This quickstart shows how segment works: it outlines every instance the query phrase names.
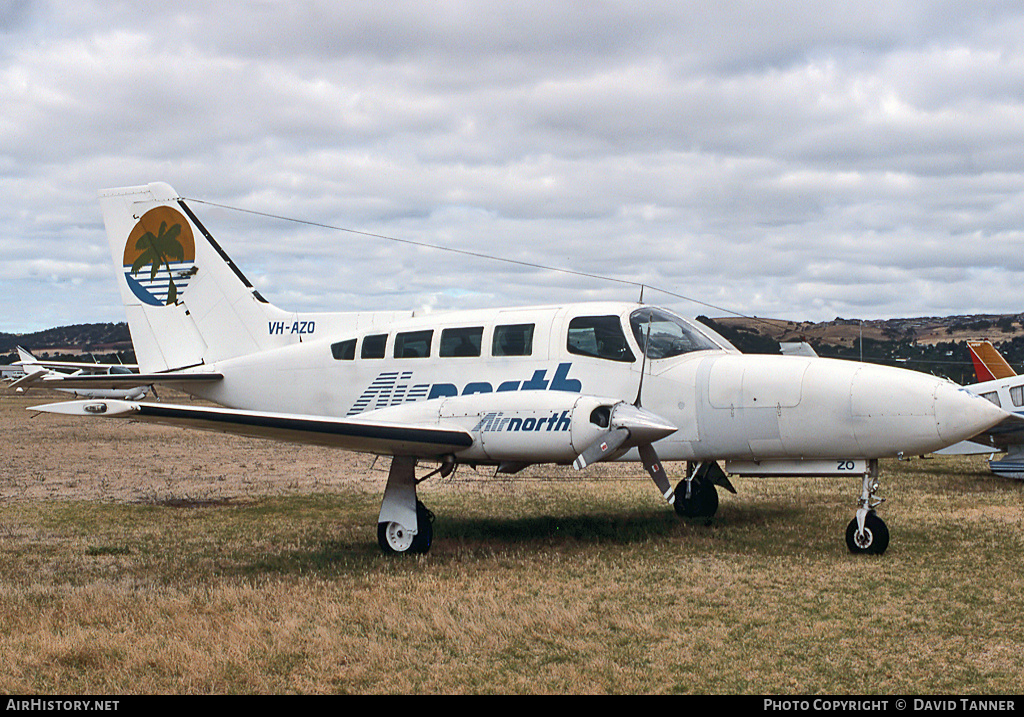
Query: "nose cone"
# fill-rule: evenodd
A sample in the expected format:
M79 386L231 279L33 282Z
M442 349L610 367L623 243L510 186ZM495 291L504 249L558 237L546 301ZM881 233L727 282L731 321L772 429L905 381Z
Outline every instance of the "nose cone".
M851 387L851 413L855 421L860 421L856 430L858 443L879 452L884 445L900 446L899 451L910 454L929 453L973 437L999 423L1010 415L990 402L949 381L918 372L863 364L853 379Z
M964 388L951 383L942 383L935 392L935 412L939 435L947 446L971 438L995 426L1012 415L988 400L970 392Z

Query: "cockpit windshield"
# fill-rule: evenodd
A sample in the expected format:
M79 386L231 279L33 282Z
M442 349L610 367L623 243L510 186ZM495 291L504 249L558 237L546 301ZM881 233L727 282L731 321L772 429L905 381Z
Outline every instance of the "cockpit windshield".
M683 320L661 309L645 307L634 311L630 316L630 322L634 338L649 359L659 359L668 358L695 351L723 348Z

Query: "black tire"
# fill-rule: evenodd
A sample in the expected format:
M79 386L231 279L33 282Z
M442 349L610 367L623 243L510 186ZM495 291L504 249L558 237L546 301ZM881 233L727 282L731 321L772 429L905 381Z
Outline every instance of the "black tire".
M858 528L856 517L849 523L846 530L846 541L849 551L854 554L868 554L881 555L886 551L890 538L889 531L885 523L875 512L871 511L866 515L864 532L859 538L857 534Z
M428 552L432 544L434 514L424 506L422 502L417 501L417 518L419 530L413 541L410 552L418 554L424 554Z
M686 482L685 480L676 485L674 507L676 512L680 517L691 518L711 518L717 513L719 499L716 487L712 483L695 480L692 483L690 499L686 499Z

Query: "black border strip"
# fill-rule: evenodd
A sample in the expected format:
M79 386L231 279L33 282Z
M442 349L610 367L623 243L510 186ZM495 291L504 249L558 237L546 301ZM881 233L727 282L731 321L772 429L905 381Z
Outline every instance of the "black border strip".
M216 241L183 200L179 198L178 203L183 210L223 260L232 270L245 286L251 290L256 299L262 303L269 303L261 295L227 254Z
M224 424L251 427L256 429L293 431L317 435L429 444L459 447L469 447L473 445L473 437L466 432L440 429L421 428L413 426L397 426L328 421L300 417L272 416L248 413L228 413L198 409L185 409L144 403L138 405L138 416L148 416L156 418L199 420L217 424Z

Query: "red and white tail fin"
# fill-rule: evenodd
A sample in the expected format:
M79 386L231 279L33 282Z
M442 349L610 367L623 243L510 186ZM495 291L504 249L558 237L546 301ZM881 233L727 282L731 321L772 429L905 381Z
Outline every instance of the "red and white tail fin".
M1015 372L989 341L967 341L978 381L983 382L1015 376Z

